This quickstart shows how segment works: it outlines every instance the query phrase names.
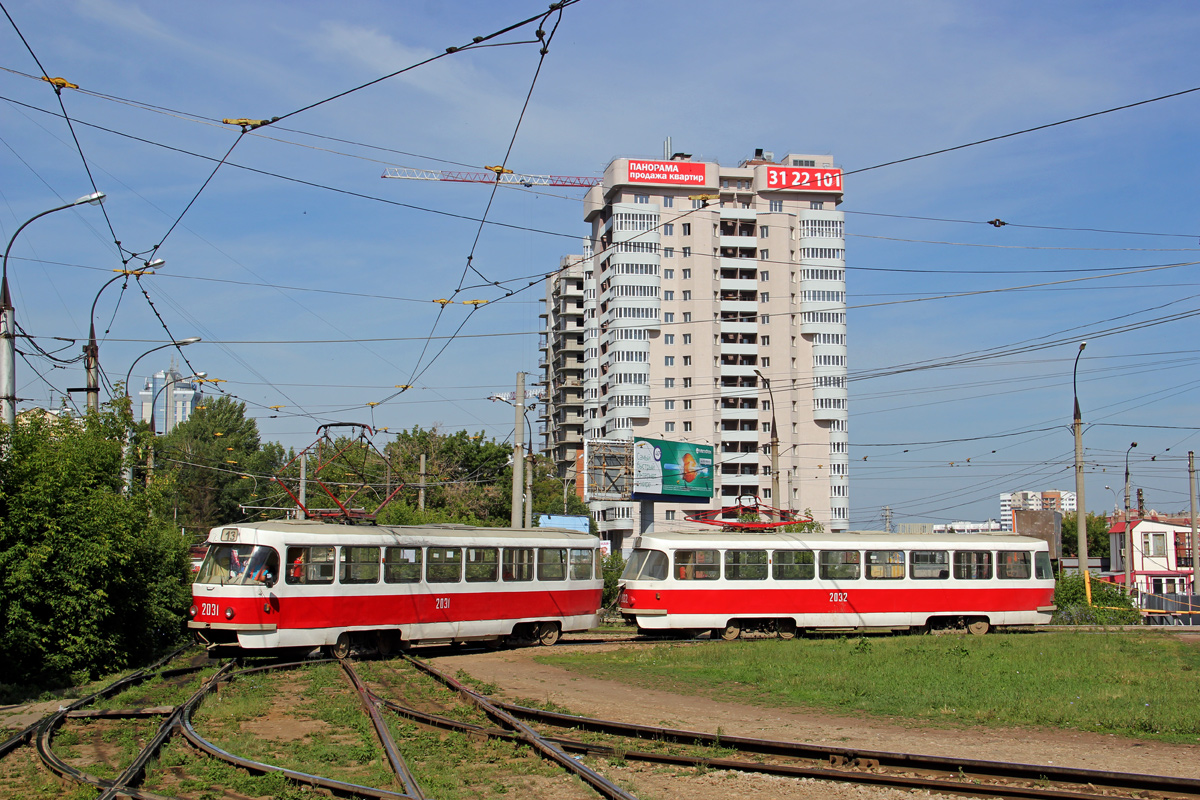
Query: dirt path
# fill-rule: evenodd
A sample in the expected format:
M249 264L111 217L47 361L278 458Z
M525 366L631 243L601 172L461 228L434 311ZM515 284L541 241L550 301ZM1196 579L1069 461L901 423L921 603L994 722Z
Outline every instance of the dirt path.
M620 683L586 677L532 660L539 648L439 657L432 662L453 675L459 668L476 678L501 686L501 697L552 701L584 715L641 723L739 735L869 749L1064 766L1200 778L1200 746L1165 744L1091 733L1060 730L979 727L931 728L916 723L755 706L631 687ZM598 644L574 645L567 642L555 648L619 648L648 646L640 644Z

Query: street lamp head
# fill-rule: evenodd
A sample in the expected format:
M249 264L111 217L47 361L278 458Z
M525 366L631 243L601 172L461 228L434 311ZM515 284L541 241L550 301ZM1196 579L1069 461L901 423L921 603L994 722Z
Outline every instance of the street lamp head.
M188 345L202 341L201 337L195 336L194 337L190 337L180 340L172 342L172 345L179 346L183 346Z
M75 201L72 205L92 204L97 205L101 204L106 197L106 193L99 191L94 192L94 193L81 197Z
M1139 445L1138 444L1136 441L1131 443L1130 448L1135 448Z
M151 270L159 268L165 264L165 259L160 258L156 258L151 260L144 263L144 269Z
M197 372L194 377L201 379L203 379L207 377L208 373L206 372Z
M1084 350L1087 344L1087 342L1086 341L1082 341L1079 346L1079 350L1082 351Z

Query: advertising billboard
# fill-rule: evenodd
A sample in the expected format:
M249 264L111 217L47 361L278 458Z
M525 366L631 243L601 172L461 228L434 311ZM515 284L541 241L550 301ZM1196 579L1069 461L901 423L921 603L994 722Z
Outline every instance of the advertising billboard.
M834 168L803 168L783 166L766 166L767 188L777 190L843 193L842 170Z
M681 185L704 186L706 179L706 167L702 162L628 160L627 183L653 183Z
M633 492L636 500L638 495L658 495L673 498L693 498L697 500L707 500L713 496L714 447L709 445L635 437L633 451Z

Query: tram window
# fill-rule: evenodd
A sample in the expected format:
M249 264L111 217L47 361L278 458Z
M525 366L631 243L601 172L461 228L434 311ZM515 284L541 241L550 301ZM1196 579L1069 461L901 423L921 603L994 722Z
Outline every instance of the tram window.
M904 551L866 551L866 578L871 579L902 579L904 575Z
M533 566L534 550L530 548L505 548L503 552L503 581L533 581Z
M418 547L407 548L403 547L387 547L384 553L384 583L415 583L420 582L422 562L422 549Z
M657 550L647 549L634 549L621 575L621 580L665 580L667 576L669 563L666 553Z
M273 585L279 574L279 560L277 551L270 547L247 544L224 544L210 546L194 582L204 584L239 585L258 583Z
M1053 579L1053 570L1048 552L1043 551L1039 551L1034 554L1035 577L1040 580L1048 580Z
M547 581L566 580L566 559L567 553L566 549L552 548L539 548L538 553L538 580Z
M954 578L962 580L986 580L992 578L992 553L987 551L954 551Z
M431 583L445 583L461 581L462 565L462 548L429 547L427 549L426 580Z
M498 561L499 553L497 548L466 548L466 582L492 582L498 580Z
M598 580L603 580L604 574L603 576L604 555L603 551L597 550L594 557L595 565L594 578Z
M570 578L573 580L587 580L591 578L593 574L593 557L594 551L590 549L570 549Z
M676 577L680 580L720 580L719 550L676 550L675 555L675 561Z
M727 550L725 554L725 575L727 580L765 580L767 576L767 550Z
M997 577L1001 579L1015 579L1022 580L1031 578L1031 554L1027 551L999 551L997 555L996 568Z
M949 551L911 551L910 576L913 580L949 579Z
M819 560L820 566L820 579L825 580L854 580L859 578L860 574L861 559L859 551L821 551Z
M341 560L339 566L339 583L354 584L375 583L379 582L380 564L380 547L347 547L343 546L341 550Z
M815 576L814 556L812 551L802 550L775 550L773 554L773 576L775 580L812 580Z
M333 582L336 559L335 547L315 546L317 547L288 547L287 552L287 573L286 582L290 584L328 584Z

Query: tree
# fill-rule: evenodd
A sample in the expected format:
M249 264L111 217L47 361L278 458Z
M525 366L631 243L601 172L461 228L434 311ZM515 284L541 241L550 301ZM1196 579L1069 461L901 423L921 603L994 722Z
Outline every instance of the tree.
M1110 551L1109 524L1106 516L1087 512L1087 538L1089 558L1096 557L1109 557ZM1077 519L1077 514L1071 513L1063 515L1061 527L1063 555L1078 556Z
M240 505L253 505L256 483L263 489L283 463L284 453L282 446L275 442L261 443L255 419L245 417L245 404L225 396L207 401L205 406L196 408L190 418L156 441L156 465L161 465L158 480L166 480L173 490L171 507L163 510L174 518L177 513L180 525L195 535L203 535L209 528L247 518Z
M0 426L0 621L0 647L5 656L0 662L0 683L51 686L80 682L90 676L144 662L180 639L185 610L190 600L190 580L186 544L162 518L151 514L156 495L144 492L127 495L122 490L122 443L133 426L127 403L79 418L32 417L10 429Z
M509 523L512 471L509 462L512 452L511 448L485 438L483 433L471 435L464 431L444 435L436 427L426 430L415 426L409 431L403 431L384 449L391 466L393 482L408 484L403 497L393 501L379 516L379 522L387 524L415 524L422 521L449 521L486 526L505 526ZM421 515L417 503L417 485L421 481L420 457L426 455L425 502L426 516Z

